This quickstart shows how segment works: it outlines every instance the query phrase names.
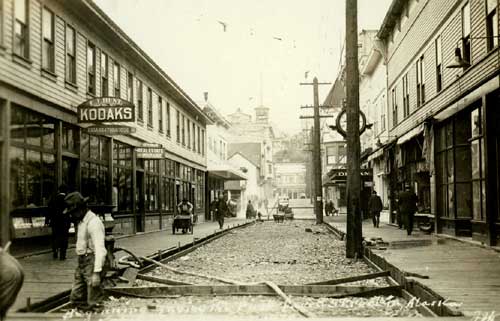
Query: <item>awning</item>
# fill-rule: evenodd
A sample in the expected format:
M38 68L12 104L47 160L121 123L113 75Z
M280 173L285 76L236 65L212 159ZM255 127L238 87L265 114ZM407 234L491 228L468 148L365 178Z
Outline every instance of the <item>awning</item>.
M209 167L208 170L208 174L214 176L221 178L225 180L246 180L248 179L246 175L239 171L229 166L222 165L218 165L218 166Z
M420 125L407 132L407 133L399 137L397 141L397 145L400 145L419 135L423 132L424 128L424 124L420 124Z
M367 160L370 161L371 161L380 157L383 156L384 152L384 148L382 147L373 152L373 153L369 155Z

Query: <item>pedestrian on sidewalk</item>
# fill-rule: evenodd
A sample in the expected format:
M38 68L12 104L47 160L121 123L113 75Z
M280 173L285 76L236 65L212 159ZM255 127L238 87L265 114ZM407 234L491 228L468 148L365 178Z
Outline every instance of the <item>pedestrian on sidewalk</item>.
M70 297L71 302L81 309L88 311L94 311L99 310L103 299L102 278L104 276L103 267L105 263L106 256L105 239L105 231L104 226L100 218L88 208L87 204L88 198L84 198L79 192L72 192L65 197L66 207L65 212L69 214L75 222L77 239L76 244L76 253L78 256L78 265L75 272L75 277Z
M0 247L0 320L5 320L8 309L13 305L22 286L24 279L24 273L22 267L16 259L8 253L8 249L10 242L8 244L5 248Z
M218 203L219 201L217 196L216 195L214 199L210 204L209 208L211 216L212 217L210 217L212 221L215 221L217 216Z
M227 203L228 202L227 198L227 194L224 194L222 198L223 199L220 199L218 203L216 217L217 221L219 224L220 229L223 229L224 221L225 216L228 214L229 209Z
M382 211L383 207L382 201L375 190L373 190L372 194L369 200L368 206L370 213L371 213L374 227L379 228L380 218L380 212Z
M256 214L255 210L251 202L251 200L249 200L247 205L246 212L246 219L248 219L255 218Z
M412 190L410 184L405 184L405 191L399 195L399 207L401 214L403 220L407 231L407 235L411 235L413 228L414 216L417 209L417 205L418 198Z
M64 212L66 205L64 198L66 197L67 189L66 185L63 184L59 186L57 194L54 195L49 202L48 207L49 210L47 218L47 224L52 228L52 244L53 258L56 259L65 260L68 246L70 219L69 215L65 214Z
M329 202L332 202L329 200L327 201L326 201L324 206L325 208L325 212L326 216L330 216L328 215L332 214L332 209L331 204L334 204Z
M194 222L193 213L193 205L184 197L181 202L177 205L178 213L180 215L188 215L190 216L191 224L195 223ZM184 228L182 229L182 233L186 233L188 229Z

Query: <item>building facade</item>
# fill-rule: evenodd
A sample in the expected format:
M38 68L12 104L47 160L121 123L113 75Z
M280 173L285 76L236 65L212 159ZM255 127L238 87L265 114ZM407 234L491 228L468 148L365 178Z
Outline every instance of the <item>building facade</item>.
M290 199L296 199L305 198L306 186L306 168L305 163L280 162L274 164L275 174L276 196L286 196Z
M498 30L498 0L394 0L378 33L378 38L384 43L384 59L387 63L388 129L390 140L384 147L384 160L389 179L391 203L395 199L398 191L406 184L410 184L419 197L419 211L433 213L437 232L471 237L487 244L498 244L500 225L500 205L498 201L500 176L498 169L499 114L500 60Z
M114 232L131 233L163 228L175 210L177 201L185 197L193 203L197 212L203 213L205 205L206 139L206 124L210 122L203 112L179 86L91 1L85 0L64 1L2 0L0 4L0 71L1 177L1 194L2 240L46 234L42 222L47 210L47 203L62 183L90 198L89 203L99 214L112 213L116 223ZM133 121L121 122L77 123L77 107L87 100L111 96L133 104L135 113ZM110 135L93 133L87 128L91 125L108 126L112 124L128 128L127 133ZM142 153L140 149L153 144L162 151L154 155Z

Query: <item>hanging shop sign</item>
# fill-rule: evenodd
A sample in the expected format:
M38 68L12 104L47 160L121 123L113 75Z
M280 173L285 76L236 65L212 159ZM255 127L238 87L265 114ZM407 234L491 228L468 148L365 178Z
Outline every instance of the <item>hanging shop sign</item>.
M78 123L91 123L114 122L135 122L135 106L131 102L115 97L98 97L86 101L78 106L77 105Z
M348 180L347 179L347 169L331 169L328 173L328 177L333 181L337 181L339 182ZM370 168L368 169L360 169L361 179L364 180L371 180L372 178L372 169Z
M136 152L137 158L144 159L162 159L163 157L163 148L161 144L155 144L146 143L139 147L136 147Z
M121 135L134 133L136 132L136 128L132 127L120 126L93 126L85 128L85 131L90 134L105 135Z

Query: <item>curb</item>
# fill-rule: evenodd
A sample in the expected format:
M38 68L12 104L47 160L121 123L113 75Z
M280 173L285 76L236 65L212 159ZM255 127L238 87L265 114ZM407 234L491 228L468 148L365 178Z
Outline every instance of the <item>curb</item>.
M479 241L468 240L453 236L444 234L435 234L438 238L455 240L456 241L467 244L473 246L480 247L486 249L492 250L498 253L500 253L500 247L498 246L489 246L479 242Z

